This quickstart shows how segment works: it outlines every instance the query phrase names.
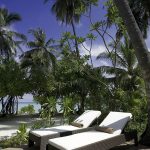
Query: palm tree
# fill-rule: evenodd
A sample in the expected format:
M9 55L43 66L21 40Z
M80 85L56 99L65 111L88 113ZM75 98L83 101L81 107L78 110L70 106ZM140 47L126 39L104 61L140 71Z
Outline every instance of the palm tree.
M149 28L150 14L150 0L128 0L129 4L133 14L140 29L144 38L147 38L147 32ZM113 10L116 7L113 7L114 5L112 1L114 0L108 0L108 4L110 4L106 6L108 6L108 16L107 20L110 25L112 25L114 22L114 18L115 18L117 22L118 16L119 15L117 11L115 13L116 13L115 15ZM119 26L120 22L117 27L117 34L116 34L120 39L120 35L121 37L123 33L122 25L120 25Z
M142 136L141 143L145 145L150 145L150 108L150 56L148 50L148 49L144 40L141 32L138 26L130 8L127 0L113 0L119 11L119 13L123 20L127 30L130 37L130 39L132 43L135 50L135 53L140 67L141 67L143 78L145 82L146 92L147 100L148 116L148 120L146 129Z
M136 57L134 53L134 51L127 37L125 39L124 45L122 42L118 43L117 48L114 43L110 43L110 46L114 48L115 47L116 47L116 51L110 52L112 53L104 52L98 55L97 59L105 59L110 62L112 62L112 64L116 63L116 65L114 66L104 66L100 67L103 71L109 74L114 74L117 81L118 79L120 84L120 80L121 81L125 82L124 81L128 78L132 79L131 78L136 75L136 76L140 76L140 73Z
M22 72L19 67L19 66L14 59L14 57L18 49L22 50L21 48L21 44L26 41L26 37L23 35L14 31L10 28L11 25L16 22L21 20L20 16L18 14L14 13L9 13L9 11L5 8L0 8L0 67L2 67L1 71L1 78L4 78L0 84L1 84L1 88L2 86L1 92L3 92L3 95L1 95L2 105L2 113L15 113L15 104L17 105L18 102L17 97L18 96L22 95L23 90L21 87L20 90L22 89L21 93L20 91L19 93L18 86L20 87L20 81L24 80ZM19 78L18 82L15 82L17 78L18 80ZM15 90L17 87L17 91Z
M36 66L37 68L46 69L50 70L55 67L55 62L56 60L54 55L52 51L54 51L54 46L52 45L54 42L55 41L51 39L47 40L46 39L46 35L44 31L42 29L38 28L39 29L35 29L29 30L29 34L30 33L33 35L34 39L34 41L29 41L27 44L30 49L30 50L21 55L22 61L22 65L23 67Z
M149 26L150 12L150 1L148 0L128 0L129 2L130 7L134 16L139 27L145 39L147 36L147 31Z
M79 23L81 15L83 12L84 14L87 10L90 4L88 1L82 0L55 0L55 2L52 7L52 11L56 16L57 20L61 21L63 23L65 22L67 24L71 24L73 31L73 33L75 37L75 43L76 53L79 58L79 52L78 43L76 38L77 36L74 23ZM78 12L77 14L77 10L82 10L82 13L81 12L80 13ZM45 0L46 2L49 0Z
M114 47L112 48L116 47L116 51L110 52L112 53L105 52L100 54L97 58L100 59L104 59L109 62L112 62L112 64L116 64L115 66L111 65L107 66L101 66L100 68L104 73L108 75L106 78L106 81L107 79L109 85L112 87L112 91L114 91L114 93L117 93L116 91L119 89L125 92L125 93L129 93L126 95L132 95L132 93L138 91L142 91L141 88L143 86L140 86L142 82L141 76L141 72L138 65L136 57L134 53L134 50L131 45L127 37L125 37L125 40L124 45L122 42L118 43L117 48L115 44L111 43L110 46ZM108 104L113 108L110 109L117 109L118 106L116 104L115 107L111 104L112 105ZM115 95L115 94L113 94L114 100L115 102L117 99ZM129 100L129 102L131 98L130 96ZM112 103L112 100L109 102ZM120 103L120 105L119 108L121 105Z
M35 96L36 93L37 95L41 92L42 94L47 92L48 80L52 80L48 78L50 78L51 75L52 77L55 71L55 67L56 59L53 53L54 49L53 42L55 42L51 39L47 40L45 32L41 29L39 28L37 29L33 29L28 32L33 35L34 39L35 40L27 42L27 44L30 49L31 50L27 51L21 55L21 67L27 71L27 77L30 81L31 85L31 90Z
M0 55L7 58L10 58L11 56L16 54L17 49L20 49L21 50L20 44L26 41L26 37L24 35L11 30L10 27L11 24L12 26L12 23L16 22L21 20L20 16L18 14L14 13L9 13L7 9L5 8L0 8Z

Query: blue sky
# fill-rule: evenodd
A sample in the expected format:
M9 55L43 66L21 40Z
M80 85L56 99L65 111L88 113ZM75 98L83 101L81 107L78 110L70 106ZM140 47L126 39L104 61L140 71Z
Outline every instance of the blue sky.
M60 39L62 32L68 31L72 31L70 27L65 25L61 25L61 23L60 22L56 20L54 13L53 15L50 9L52 5L52 0L50 0L51 3L44 4L44 0L0 0L0 7L6 7L10 12L14 12L18 13L22 17L22 21L16 23L10 28L12 28L18 32L22 33L26 35L31 40L32 38L28 32L29 29L31 29L39 27L45 30L46 33L48 38L52 38L56 40ZM80 22L77 26L76 24L77 35L81 36L85 36L89 31L90 24L89 23L89 19L86 17L82 17ZM98 20L103 19L107 11L103 9L103 2L106 0L100 0L99 2L99 6L97 7L93 7L92 10L92 18L93 22ZM93 58L94 58L101 52L105 50L105 48L101 39L99 38L94 44L92 52ZM146 41L148 48L150 48L150 35ZM105 63L98 61L100 62L95 61L95 66L99 66L99 63ZM110 30L111 35L115 35L113 34L115 33L113 29L110 29ZM85 50L81 48L81 53L83 54L87 52ZM89 45L88 41L84 44L88 47L89 47ZM110 42L110 38L105 41Z
M0 0L0 7L5 7L11 12L15 12L21 15L22 21L16 23L10 27L17 31L24 34L31 40L32 38L28 32L29 29L34 29L39 27L43 29L46 33L48 38L52 38L56 40L60 39L62 33L66 31L72 31L72 28L69 26L63 25L58 21L57 20L54 14L53 15L50 9L52 5L52 3L50 3L44 4L44 0ZM78 37L79 36L86 36L87 33L89 33L90 23L89 25L89 20L87 17L83 16L81 19L80 23L76 25L76 29ZM103 18L104 18L105 14L106 14L106 10L103 9L103 1L105 0L103 0L99 2L99 6L97 7L93 6L92 11L92 18L93 22L94 22ZM103 42L99 39L94 43L94 47L92 52L93 54L93 58L97 58L96 57L99 53L105 49L104 46L100 46ZM84 49L81 48L81 53L86 53ZM85 45L89 46L88 40L85 44ZM96 63L96 61L94 61L96 66L100 65ZM26 48L24 48L25 52ZM51 0L49 1L52 2Z
M23 34L27 34L28 30L32 28L35 28L40 27L45 30L48 36L53 38L56 39L60 38L60 34L65 31L68 30L70 30L70 27L66 27L66 25L64 25L62 26L56 19L54 13L53 15L50 9L52 5L52 3L50 3L44 4L43 1L45 0L0 0L0 6L5 7L11 12L15 12L19 13L22 18L22 21L17 23L13 26L17 31L23 33ZM86 17L82 17L81 21L77 27L77 31L78 35L85 35L89 30L89 21ZM98 7L93 7L92 15L93 20L97 20L99 18L103 17L105 12L102 8L102 5Z
M60 28L57 21L56 22L55 16L51 14L50 9L48 5L44 5L42 0L5 0L1 0L0 3L0 5L6 7L10 12L14 12L19 13L22 19L22 21L17 23L13 26L17 31L23 33L23 34L27 34L28 30L34 28L40 27L44 29L46 31L47 35L54 38L58 38L59 36L58 32L59 33L61 32L65 29L64 28Z
M32 37L28 34L28 30L31 29L40 27L40 28L44 29L48 37L48 38L52 38L57 40L60 39L62 32L68 31L72 31L70 27L65 25L60 25L62 24L58 21L57 21L54 14L52 14L50 9L52 3L50 3L44 4L43 1L45 0L0 0L0 7L5 7L11 12L15 12L21 15L22 21L16 23L10 28L12 28L18 32L25 34L31 41ZM89 19L86 17L82 17L80 23L76 26L77 34L80 36L84 36L89 32L89 28L90 24L89 23ZM103 8L103 3L101 3L105 0L101 0L99 3L99 7L93 7L92 10L92 20L94 21L99 20L103 18L106 12ZM105 48L100 39L98 39L94 44L92 52L93 58L97 58L95 57L101 52L105 50ZM106 62L94 61L95 65L95 66L99 66L100 62L102 64L108 63ZM150 36L146 41L147 45L150 50ZM26 95L25 99L31 101L32 97L30 95ZM84 54L87 52L85 50L81 48L81 53ZM88 47L89 47L88 41L84 44ZM115 33L113 29L110 29L111 33Z

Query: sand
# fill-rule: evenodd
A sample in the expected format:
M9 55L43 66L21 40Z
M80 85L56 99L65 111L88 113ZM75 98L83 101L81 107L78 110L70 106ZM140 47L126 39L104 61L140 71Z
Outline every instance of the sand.
M28 132L35 121L40 120L40 118L38 117L24 116L20 116L22 117L9 118L5 119L1 119L0 122L0 141L4 139L8 138L16 134L18 128L21 123L23 123L27 124L27 130ZM54 117L53 120L55 121L55 125L60 125L62 121L60 117Z

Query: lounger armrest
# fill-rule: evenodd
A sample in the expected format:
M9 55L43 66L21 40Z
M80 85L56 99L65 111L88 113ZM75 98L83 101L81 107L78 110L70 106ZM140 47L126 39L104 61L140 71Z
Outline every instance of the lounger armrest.
M95 127L87 127L89 128L85 128L74 130L73 129L72 134L75 134L89 131L94 130L95 130Z

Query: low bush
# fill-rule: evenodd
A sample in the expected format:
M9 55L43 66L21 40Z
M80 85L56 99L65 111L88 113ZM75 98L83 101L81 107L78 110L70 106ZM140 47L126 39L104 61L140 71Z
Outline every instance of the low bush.
M22 107L20 111L19 110L19 114L22 114L20 115L25 114L31 115L29 114L34 114L35 112L34 106L29 104L29 105Z
M27 128L26 124L20 124L16 135L11 137L11 138L4 140L0 142L0 147L4 148L11 147L19 147L24 144L27 144L28 140L28 137Z

